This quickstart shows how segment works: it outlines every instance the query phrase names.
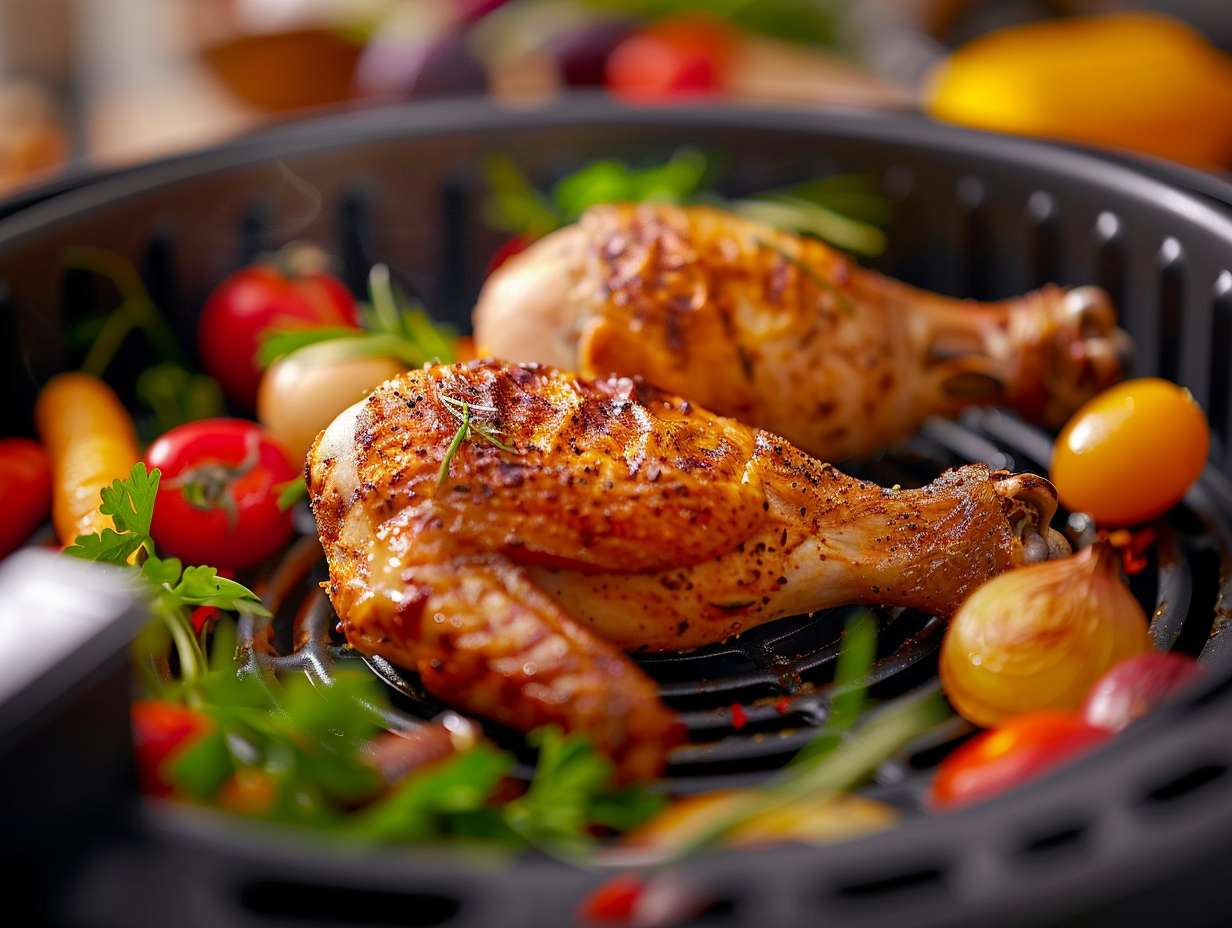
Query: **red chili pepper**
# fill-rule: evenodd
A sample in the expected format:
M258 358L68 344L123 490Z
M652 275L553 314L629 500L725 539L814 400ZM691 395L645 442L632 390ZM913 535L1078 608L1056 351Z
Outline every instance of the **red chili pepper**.
M614 878L601 885L584 899L580 909L580 914L584 920L593 923L628 923L645 888L645 883L639 876L623 875Z
M733 703L730 708L732 725L735 730L739 731L746 725L748 720L747 715L743 707L737 703Z
M774 707L777 713L781 715L786 715L790 710L791 703L787 697L782 697L775 702Z

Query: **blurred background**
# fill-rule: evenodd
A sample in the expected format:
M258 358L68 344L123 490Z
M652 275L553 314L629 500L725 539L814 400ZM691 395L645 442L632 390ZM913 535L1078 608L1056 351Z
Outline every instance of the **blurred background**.
M639 104L707 97L808 106L831 105L919 110L939 119L980 127L1134 150L1215 171L1232 167L1232 0L722 0L31 0L0 0L0 196L68 169L121 164L208 143L328 107L363 107L389 100L488 94L512 106L531 106L573 88L601 89Z

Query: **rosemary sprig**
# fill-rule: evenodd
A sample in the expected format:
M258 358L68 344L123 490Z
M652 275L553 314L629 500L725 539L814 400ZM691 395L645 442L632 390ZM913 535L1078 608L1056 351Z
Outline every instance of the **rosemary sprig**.
M517 453L515 449L495 436L502 434L500 429L473 421L471 414L472 410L489 414L497 414L497 408L489 406L474 404L443 394L438 397L445 405L448 412L459 422L459 426L444 455L438 473L438 486L443 485L448 478L452 463L462 444L476 435L499 449L509 453Z
M834 296L837 307L848 316L854 314L854 308L849 298L844 294L840 288L825 278L799 257L774 243L756 236L753 240L758 246L772 252L793 266L805 277L821 289L831 292Z

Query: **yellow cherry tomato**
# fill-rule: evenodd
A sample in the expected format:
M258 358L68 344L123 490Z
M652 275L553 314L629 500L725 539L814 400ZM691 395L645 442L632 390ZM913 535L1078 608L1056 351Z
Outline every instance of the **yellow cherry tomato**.
M1156 377L1126 381L1100 394L1079 409L1060 434L1053 455L1051 477L1064 504L1072 510L1089 513L1100 524L1110 526L1132 525L1154 518L1175 505L1202 472L1209 451L1210 433L1204 414L1188 390Z

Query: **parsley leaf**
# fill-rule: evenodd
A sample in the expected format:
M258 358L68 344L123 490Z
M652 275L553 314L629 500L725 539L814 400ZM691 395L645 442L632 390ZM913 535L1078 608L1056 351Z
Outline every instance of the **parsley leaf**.
M218 575L216 568L207 566L191 566L184 569L182 577L169 591L181 602L190 606L209 606L232 611L244 611L258 615L269 615L269 611L261 604L259 598L245 586L235 581Z
M587 845L592 841L586 829L592 824L599 823L626 830L642 823L659 811L664 803L663 799L640 787L613 788L613 764L584 737L563 735L557 727L547 727L532 732L529 739L540 751L534 779L525 795L507 804L503 811L510 828L531 843L568 849Z
M127 480L116 480L101 491L100 512L111 517L118 531L148 536L161 475L156 469L148 474L144 463L138 462L133 465Z
M512 757L486 745L480 744L411 776L386 797L357 814L346 830L353 836L379 841L420 841L450 833L510 839L516 837L497 816L484 815L497 788L512 766Z
M99 533L78 536L73 544L65 548L64 553L70 556L92 561L120 566L126 565L133 554L144 545L145 538L139 535L121 534L109 528Z

